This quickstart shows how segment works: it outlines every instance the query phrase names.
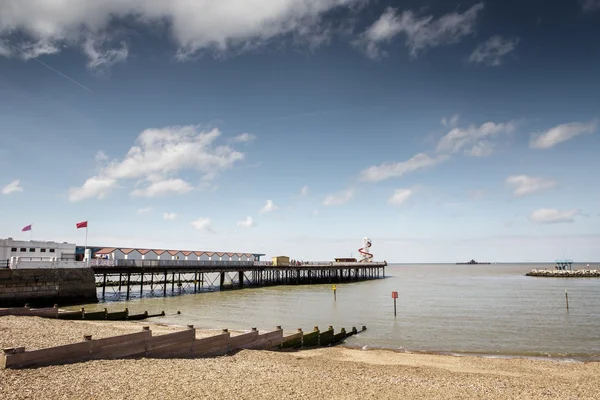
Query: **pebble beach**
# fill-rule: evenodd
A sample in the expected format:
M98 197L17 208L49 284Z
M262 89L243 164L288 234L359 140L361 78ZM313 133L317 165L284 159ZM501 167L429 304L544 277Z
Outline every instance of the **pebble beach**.
M162 398L241 399L399 399L595 399L600 398L600 387L596 378L600 373L600 363L563 362L512 358L508 359L401 353L383 350L361 350L337 347L288 352L244 350L234 355L203 359L168 359L103 360L19 370L0 369L0 399L145 399L158 396ZM0 316L0 344L2 348L24 346L29 350L79 342L85 334L99 338L141 331L142 326L149 326L155 335L181 330L186 328L137 322L69 321L28 317ZM219 331L197 331L197 337L211 336Z

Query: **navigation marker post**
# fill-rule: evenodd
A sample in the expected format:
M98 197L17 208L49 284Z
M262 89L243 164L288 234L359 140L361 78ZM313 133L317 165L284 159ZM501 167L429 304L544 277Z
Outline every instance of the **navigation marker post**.
M336 301L336 285L334 285L336 284L332 285L332 288L334 296L334 301Z
M566 306L567 312L569 309L568 296L567 289L565 289Z
M398 293L397 291L393 291L392 293L392 297L394 301L394 316L398 315L397 314L396 300L398 297Z

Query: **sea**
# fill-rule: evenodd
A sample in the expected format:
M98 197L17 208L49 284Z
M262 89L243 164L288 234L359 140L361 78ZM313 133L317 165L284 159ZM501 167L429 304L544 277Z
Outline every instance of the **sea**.
M126 302L124 293L118 293L115 288L108 287L105 300L97 304L83 305L88 311L105 308L113 312L127 307L131 314L146 311L152 314L164 311L166 316L150 318L149 322L179 325L191 324L200 329L248 330L253 327L268 331L279 325L287 332L293 333L299 328L307 332L318 326L321 330L333 326L335 330L367 327L365 331L348 339L345 346L363 349L387 349L399 351L495 357L519 357L552 359L567 361L600 361L600 278L563 278L529 277L524 274L535 268L553 268L553 264L511 264L467 265L443 264L392 264L386 267L384 279L350 283L337 283L335 297L330 284L267 287L193 293L193 287L181 288L185 294L163 297L161 289L154 295L137 295L135 286L131 292L134 297ZM392 291L398 292L395 315ZM574 264L573 269L587 268L585 264ZM600 269L600 264L590 264L590 269Z

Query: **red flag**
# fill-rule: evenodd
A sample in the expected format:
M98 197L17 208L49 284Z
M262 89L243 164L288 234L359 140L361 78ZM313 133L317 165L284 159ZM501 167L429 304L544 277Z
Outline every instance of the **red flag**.
M22 227L22 232L29 231L33 230L32 229L32 225L31 224L27 226L26 225L23 229Z
M88 226L88 221L82 221L84 222L80 222L76 224L76 228L78 229L83 228L87 228Z

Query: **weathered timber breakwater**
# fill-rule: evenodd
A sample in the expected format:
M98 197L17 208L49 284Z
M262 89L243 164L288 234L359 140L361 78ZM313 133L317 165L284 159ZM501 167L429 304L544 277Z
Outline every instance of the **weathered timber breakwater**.
M600 270L589 270L585 269L575 270L555 270L539 269L535 269L530 272L526 274L526 276L541 277L550 277L573 278L578 278L600 277Z
M48 308L33 309L26 305L25 307L11 308L0 308L0 316L5 316L9 315L16 316L27 316L68 320L89 320L126 321L141 320L154 317L165 316L165 311L157 314L150 314L146 311L138 314L130 314L127 307L124 311L110 312L105 308L101 311L86 312L83 307L78 311L63 311L58 308L58 305Z
M130 358L193 358L212 357L230 354L244 349L271 350L298 349L330 346L341 342L348 337L363 331L366 327L359 331L354 327L349 333L343 328L336 334L332 325L322 332L316 325L312 332L305 333L300 329L292 335L284 336L281 326L270 332L261 333L255 328L233 336L228 329L223 329L221 333L198 339L193 325L188 325L186 330L154 336L149 326L143 327L141 332L109 337L93 340L92 335L83 335L83 342L28 351L24 347L4 348L0 358L0 368L21 368L68 364L92 360Z

